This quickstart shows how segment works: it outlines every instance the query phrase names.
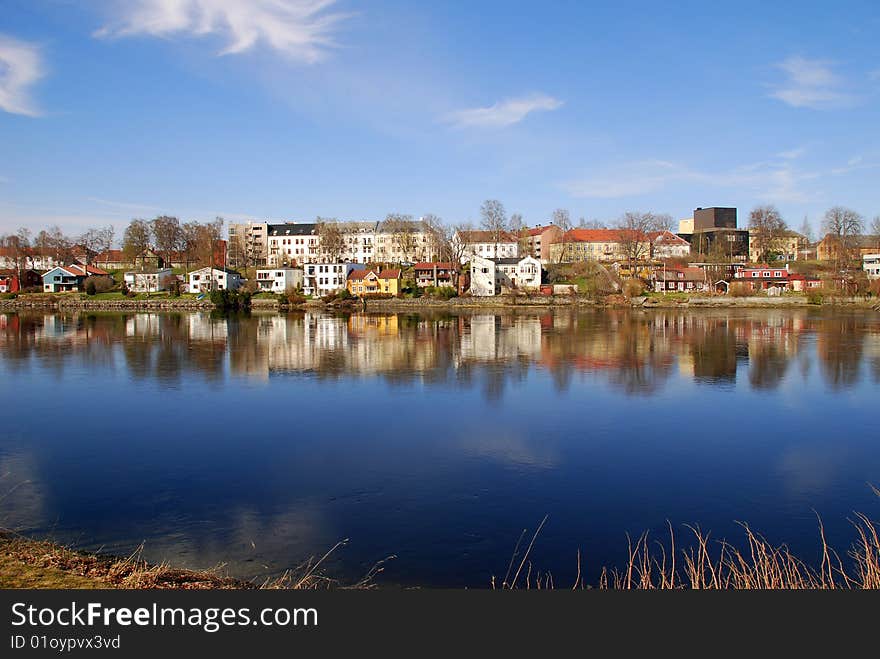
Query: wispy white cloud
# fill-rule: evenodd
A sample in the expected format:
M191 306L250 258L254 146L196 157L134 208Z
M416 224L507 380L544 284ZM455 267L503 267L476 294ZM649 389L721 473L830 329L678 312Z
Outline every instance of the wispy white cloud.
M114 38L143 35L165 38L217 36L227 41L219 54L224 55L242 53L261 43L292 59L312 63L322 60L328 50L336 45L333 36L338 24L350 15L329 10L337 0L126 0L114 3L114 19L93 34L100 38Z
M807 153L807 147L799 147L788 150L782 151L776 154L778 158L786 160L795 160L800 158Z
M792 56L775 65L785 74L785 79L772 89L770 96L791 106L800 108L825 109L844 107L854 104L856 97L844 90L844 80L832 70L832 64L826 60L810 59L798 56Z
M815 198L815 191L805 188L802 184L819 176L815 173L796 169L789 160L764 161L742 165L731 169L716 171L701 171L675 163L657 160L649 160L629 163L615 167L600 176L590 177L564 182L561 187L574 197L608 199L640 196L656 192L678 184L700 185L712 188L747 189L759 199L778 202L805 203Z
M37 45L8 37L0 34L0 109L8 113L30 116L38 116L42 114L31 97L31 87L45 75L40 49Z
M474 108L459 110L450 114L445 118L447 122L457 127L466 128L470 127L499 128L507 127L520 122L533 112L542 111L552 111L562 107L562 101L545 94L533 94L527 96L500 101L489 107Z

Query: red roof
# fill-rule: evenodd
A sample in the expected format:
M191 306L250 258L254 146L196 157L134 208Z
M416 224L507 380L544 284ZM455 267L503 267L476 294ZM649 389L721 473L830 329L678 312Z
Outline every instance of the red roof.
M651 232L648 235L649 239L654 243L674 245L684 245L689 246L688 242L679 236L667 230Z
M399 279L401 270L397 269L390 269L378 273L374 270L370 269L358 269L350 272L348 276L348 280L357 281L363 280L369 273L373 273L380 279Z
M109 273L101 269L91 265L85 266L85 267L80 264L73 264L69 266L64 266L64 269L75 275L81 276L84 275L107 276L109 275Z
M570 229L563 237L563 242L589 242L602 243L619 242L631 231L624 229L578 229ZM649 238L639 232L635 232L635 235L640 236L641 241Z
M551 225L533 227L527 230L527 234L530 236L534 236L542 234L548 230L553 229L558 229L557 225L549 224Z
M454 263L450 262L421 262L417 263L413 266L415 270L432 270L435 266L439 269L455 269Z

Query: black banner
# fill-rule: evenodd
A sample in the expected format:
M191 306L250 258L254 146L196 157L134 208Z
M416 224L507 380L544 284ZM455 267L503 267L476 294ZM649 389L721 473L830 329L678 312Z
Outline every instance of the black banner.
M875 645L878 595L854 592L579 592L401 591L6 591L0 591L4 635L0 657L65 655L116 656L154 656L167 653L250 652L275 648L297 654L376 651L416 655L428 650L457 654L487 646L495 652L545 651L563 644L570 648L625 654L640 650L655 652L672 649L679 655L713 653L719 649L762 653L774 650L789 654L797 650L840 652L863 641Z

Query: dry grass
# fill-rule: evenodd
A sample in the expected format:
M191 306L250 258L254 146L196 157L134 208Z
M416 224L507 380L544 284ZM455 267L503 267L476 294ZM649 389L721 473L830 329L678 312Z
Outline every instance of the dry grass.
M600 589L693 589L740 590L763 589L777 590L792 589L880 589L880 536L876 523L860 512L850 520L857 537L843 558L827 543L821 519L817 517L822 560L818 566L809 565L792 554L786 545L774 546L763 536L741 522L746 542L739 548L725 541L713 541L710 534L697 527L687 526L693 542L683 550L676 549L676 535L670 523L667 540L650 541L647 532L634 541L628 537L628 558L624 569L602 570L596 587ZM552 573L533 571L529 557L538 535L547 518L545 517L536 531L515 572L509 568L505 579L498 585L493 577L492 588L511 589L551 589L555 587ZM588 588L581 577L581 556L577 554L577 574L572 589ZM510 565L515 563L525 531L517 544ZM880 496L880 491L872 487L873 491Z
M310 560L298 567L284 572L280 577L267 579L260 583L239 580L222 574L223 565L210 570L190 570L174 568L166 563L150 564L142 558L142 545L132 555L122 558L75 551L50 541L32 540L7 530L0 530L0 588L198 589L317 589L334 587L365 589L373 587L374 580L384 569L384 561L376 565L358 583L342 585L322 574L322 566L332 553L345 545L347 541L341 541L318 560Z

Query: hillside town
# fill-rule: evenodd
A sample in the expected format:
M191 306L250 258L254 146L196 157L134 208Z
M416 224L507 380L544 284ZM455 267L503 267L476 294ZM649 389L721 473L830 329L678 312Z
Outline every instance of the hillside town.
M673 227L670 216L627 212L615 226L572 226L567 212L558 209L548 223L525 227L518 215L508 218L501 203L492 199L482 204L480 229L468 225L448 226L435 217L389 216L383 221L248 222L230 224L222 237L222 220L203 225L164 216L151 221L133 220L124 234L121 249L114 246L112 228L92 230L79 239L65 238L58 230L42 231L34 241L26 228L0 242L0 294L84 292L89 295L181 294L203 296L212 292L246 290L253 295L295 295L308 299L342 296L367 299L430 296L444 298L467 296L484 298L508 294L621 294L779 295L823 290L849 294L877 294L880 274L880 217L869 226L852 210L836 206L826 213L821 240L812 241L807 223L804 233L792 231L772 205L751 210L746 227L740 226L736 207L700 207Z

